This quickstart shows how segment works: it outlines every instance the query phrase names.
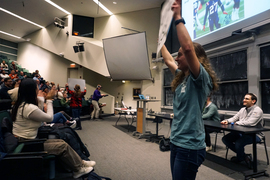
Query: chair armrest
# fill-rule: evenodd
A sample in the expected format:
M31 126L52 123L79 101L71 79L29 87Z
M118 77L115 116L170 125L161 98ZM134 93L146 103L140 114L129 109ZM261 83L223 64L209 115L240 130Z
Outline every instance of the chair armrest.
M48 139L44 138L42 139L29 139L20 141L19 143L26 143L39 142L43 142L43 143Z
M31 140L25 140L18 143L23 143L24 145L24 146L21 151L22 152L29 152L44 151L44 142L47 140L45 139L35 139Z
M38 152L28 152L14 153L10 153L5 156L6 157L11 157L26 156L43 156L48 154L47 151L40 151Z

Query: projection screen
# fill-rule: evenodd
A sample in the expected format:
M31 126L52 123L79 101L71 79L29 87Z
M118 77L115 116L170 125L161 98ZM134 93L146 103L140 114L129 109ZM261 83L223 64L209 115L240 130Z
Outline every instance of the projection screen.
M147 47L146 36L145 32L140 33L132 34L103 39L103 47L106 61L108 69L110 75L113 80L150 80L152 79L149 62L148 52Z

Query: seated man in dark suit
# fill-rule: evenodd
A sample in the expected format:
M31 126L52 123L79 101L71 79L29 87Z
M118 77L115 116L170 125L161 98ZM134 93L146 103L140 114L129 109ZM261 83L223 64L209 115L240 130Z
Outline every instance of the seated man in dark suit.
M237 125L245 126L260 127L258 128L263 127L263 112L261 108L259 106L255 105L257 101L257 96L252 93L247 93L244 98L243 101L243 105L246 107L241 108L239 112L234 116L233 117L226 120L221 121L221 124L225 124L234 123ZM237 156L232 157L230 161L237 162L245 161L250 168L251 166L252 159L251 154L245 154L244 149L245 146L253 143L252 135L247 134L243 134L235 132L231 132L223 137L222 140L225 145L230 149L235 152ZM256 141L259 142L261 141L262 133L258 133L256 137Z
M8 95L8 90L12 89L12 86L13 82L11 78L9 77L7 78L5 78L4 81L4 85L0 90L0 99L11 99L9 93Z

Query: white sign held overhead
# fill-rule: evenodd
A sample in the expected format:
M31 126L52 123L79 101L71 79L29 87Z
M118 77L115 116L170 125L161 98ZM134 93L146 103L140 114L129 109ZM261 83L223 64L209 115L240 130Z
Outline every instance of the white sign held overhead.
M171 7L175 0L166 0L164 4L163 5L161 12L160 24L159 33L158 41L157 52L157 57L159 53L159 52L164 44L166 40L169 29L173 15L173 10L172 12Z
M76 84L80 85L80 88L83 93L85 85L85 80L84 79L80 79L68 78L68 81L69 89L73 91Z

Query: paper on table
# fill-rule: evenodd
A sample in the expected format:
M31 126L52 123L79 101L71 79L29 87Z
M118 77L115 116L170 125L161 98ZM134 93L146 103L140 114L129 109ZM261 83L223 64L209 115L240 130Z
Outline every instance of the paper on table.
M158 40L157 53L157 57L161 48L164 44L166 40L169 29L173 15L173 10L172 12L171 7L175 0L166 0L162 8L161 13L160 22L159 35Z

